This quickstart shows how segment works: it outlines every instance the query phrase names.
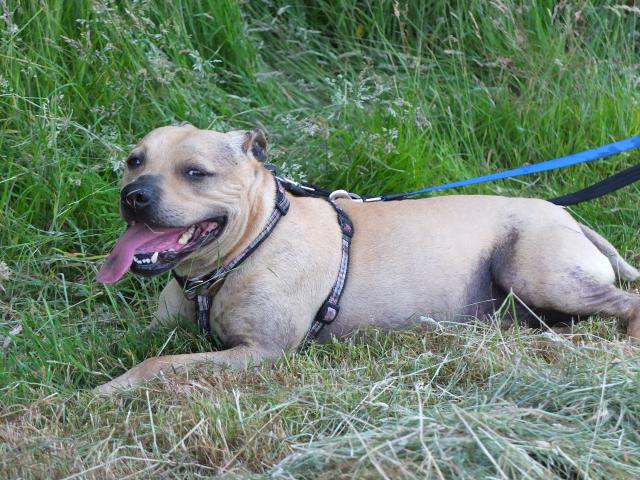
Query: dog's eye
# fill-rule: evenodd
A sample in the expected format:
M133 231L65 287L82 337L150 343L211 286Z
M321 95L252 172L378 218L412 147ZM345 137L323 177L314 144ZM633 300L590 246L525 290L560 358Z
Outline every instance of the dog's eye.
M207 173L195 168L190 168L185 171L185 175L190 178L194 179L197 178L201 178L207 176Z
M130 156L126 161L128 167L132 169L139 168L137 167L141 166L144 161L142 157L138 156Z

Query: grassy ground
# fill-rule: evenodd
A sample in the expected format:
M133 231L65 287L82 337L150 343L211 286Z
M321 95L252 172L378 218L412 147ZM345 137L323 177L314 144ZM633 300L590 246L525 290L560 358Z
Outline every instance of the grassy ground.
M368 343L334 343L253 371L220 373L201 371L110 398L95 398L87 391L150 356L209 349L208 341L185 329L142 335L163 278L148 281L130 276L113 288L95 284L96 268L121 229L116 207L120 163L131 144L152 128L182 119L214 130L262 126L269 134L271 159L294 177L368 194L402 191L539 161L631 136L640 132L640 10L631 3L591 1L492 2L315 0L302 2L212 0L163 2L91 0L31 2L0 1L0 346L0 476L4 478L189 478L215 475L288 478L640 478L640 351L621 342L622 332L612 319L589 319L566 337L517 329L502 332L490 326L445 326L427 335L408 332L384 336L370 331ZM600 231L638 264L639 188L635 186L572 210L576 217ZM634 153L562 172L468 188L464 191L545 197L573 191L639 160Z

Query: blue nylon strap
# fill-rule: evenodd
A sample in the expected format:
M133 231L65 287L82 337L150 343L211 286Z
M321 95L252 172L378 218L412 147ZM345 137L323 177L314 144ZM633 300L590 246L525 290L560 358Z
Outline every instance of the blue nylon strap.
M638 148L640 147L640 136L635 136L630 138L599 147L567 156L505 171L469 179L426 188L406 193L386 195L379 197L364 199L365 202L369 201L390 200L398 199L430 192L477 184L497 180L553 170L588 162Z

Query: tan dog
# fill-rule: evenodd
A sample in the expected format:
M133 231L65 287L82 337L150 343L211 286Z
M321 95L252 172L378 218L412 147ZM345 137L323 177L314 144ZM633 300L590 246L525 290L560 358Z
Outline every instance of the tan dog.
M615 288L614 280L635 280L640 276L603 237L575 221L565 210L542 200L488 196L447 196L424 199L364 204L340 199L355 228L351 249L348 278L337 319L323 330L317 340L343 336L363 326L375 326L386 330L406 328L420 323L420 318L461 321L489 316L510 291L550 323L560 319L599 313L615 316L628 323L628 335L640 338L640 296ZM97 279L113 284L131 268L136 274L153 275L174 268L179 275L193 277L205 274L241 252L263 228L274 207L276 189L272 173L263 167L267 144L261 131L220 133L187 126L156 128L133 149L127 161L120 211L130 226L104 265ZM332 205L322 199L288 195L290 208L261 246L238 268L229 273L213 299L209 323L227 349L222 351L151 358L96 390L100 392L136 385L161 373L178 371L195 364L241 367L277 357L298 347L335 281L341 261L341 234ZM170 324L180 317L194 322L194 303L186 299L179 284L173 279L161 294L156 321Z

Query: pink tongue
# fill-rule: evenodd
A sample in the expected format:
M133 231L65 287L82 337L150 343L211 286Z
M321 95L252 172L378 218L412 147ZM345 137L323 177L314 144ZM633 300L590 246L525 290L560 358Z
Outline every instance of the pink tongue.
M133 257L136 252L150 252L164 250L173 247L182 247L177 242L180 236L186 229L184 228L155 228L152 230L144 224L137 224L128 228L125 232L118 240L111 254L108 256L97 275L97 281L101 283L111 284L117 282L129 269L133 260Z

